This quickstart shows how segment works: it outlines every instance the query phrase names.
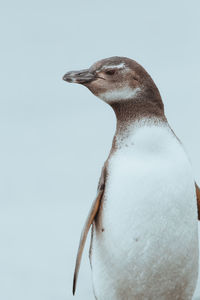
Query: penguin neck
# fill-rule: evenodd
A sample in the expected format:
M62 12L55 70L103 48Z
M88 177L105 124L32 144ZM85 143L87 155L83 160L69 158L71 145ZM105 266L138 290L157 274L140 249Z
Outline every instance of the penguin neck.
M138 99L122 100L111 104L116 116L117 122L116 130L115 135L113 141L113 149L118 148L120 141L126 139L136 131L138 127L145 126L159 126L167 125L167 120L164 113L164 106L160 97L159 101L146 100L142 99Z

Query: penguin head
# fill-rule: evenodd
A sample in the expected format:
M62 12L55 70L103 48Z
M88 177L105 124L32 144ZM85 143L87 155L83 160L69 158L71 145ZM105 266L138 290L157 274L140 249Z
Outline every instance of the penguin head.
M133 60L125 57L118 57L117 56L103 59L93 64L89 69L85 69L80 71L72 71L67 73L63 76L63 80L69 82L81 84L85 86L95 95L107 103L111 105L114 103L125 102L128 100L134 101L134 99L151 98L156 98L160 95L158 90L150 76L143 67Z

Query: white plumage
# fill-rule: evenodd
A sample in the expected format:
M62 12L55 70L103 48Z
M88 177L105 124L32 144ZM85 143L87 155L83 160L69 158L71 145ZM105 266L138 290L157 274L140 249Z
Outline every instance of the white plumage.
M94 289L98 300L156 299L160 300L179 299L183 300L191 299L196 285L198 269L198 244L197 221L197 207L194 180L190 164L182 146L173 134L167 124L147 125L143 123L128 128L127 132L117 140L118 149L111 158L108 165L108 174L104 197L102 205L102 210L99 216L103 231L99 228L94 227L94 232L92 248L92 269Z

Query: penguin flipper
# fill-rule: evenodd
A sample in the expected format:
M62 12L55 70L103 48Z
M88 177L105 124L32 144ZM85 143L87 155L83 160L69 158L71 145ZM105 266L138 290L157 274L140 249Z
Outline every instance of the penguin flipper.
M104 188L105 176L104 178L105 172L105 167L104 167L100 178L98 186L97 195L94 201L90 210L87 218L84 225L81 235L79 243L79 246L77 254L75 267L73 281L73 296L75 293L76 289L76 285L78 277L82 255L86 240L88 232L98 212L103 194L104 192Z
M197 202L198 216L198 220L200 220L200 189L196 183L195 184L196 190Z

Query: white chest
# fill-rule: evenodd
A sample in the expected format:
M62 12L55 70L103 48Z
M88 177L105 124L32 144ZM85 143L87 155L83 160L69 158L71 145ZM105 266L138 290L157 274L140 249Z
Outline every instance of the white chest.
M196 212L196 206L194 182L190 165L184 151L179 143L167 128L161 128L158 130L154 128L145 128L135 135L133 145L129 145L132 143L131 138L127 142L127 146L124 146L115 153L111 159L108 168L108 178L106 186L104 207L102 221L109 232L113 235L113 239L125 236L127 236L125 243L131 246L134 238L137 239L138 235L147 234L147 232L156 232L165 230L170 231L177 230L178 220L182 220L184 215L184 223L194 221Z
M176 276L177 272L181 272L182 276L191 277L194 283L197 272L197 255L198 251L197 240L197 210L194 183L190 165L180 144L167 128L141 128L134 135L130 136L123 142L122 146L112 157L108 166L108 176L100 222L104 231L96 228L94 233L93 250L93 275L98 281L97 287L100 282L107 286L113 287L117 281L121 287L116 294L110 295L110 299L133 299L144 293L141 299L145 299L146 286L151 285L152 289L152 296L159 295L160 290L168 289L169 280L177 280ZM161 280L164 273L166 277L165 283ZM120 296L122 289L125 297ZM148 295L150 295L150 288L148 288ZM184 279L179 276L179 281ZM110 278L109 274L113 274Z

